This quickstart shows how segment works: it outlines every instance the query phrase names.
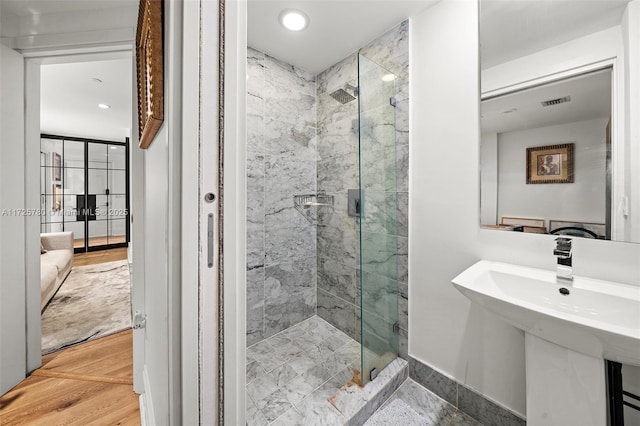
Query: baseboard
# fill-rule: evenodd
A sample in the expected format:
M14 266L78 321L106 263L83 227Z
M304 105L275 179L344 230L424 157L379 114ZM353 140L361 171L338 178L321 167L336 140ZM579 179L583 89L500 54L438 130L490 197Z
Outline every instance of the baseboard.
M448 402L464 413L486 425L501 425L526 426L526 420L522 415L518 414L488 398L477 391L441 373L435 369L409 356L409 374L410 378Z
M139 400L140 402L140 408L141 426L154 426L156 425L151 394L150 389L151 389L146 365L145 365L143 370L144 392L140 394Z
M150 426L150 424L147 418L145 403L145 398L144 393L139 395L139 402L140 422L141 426Z

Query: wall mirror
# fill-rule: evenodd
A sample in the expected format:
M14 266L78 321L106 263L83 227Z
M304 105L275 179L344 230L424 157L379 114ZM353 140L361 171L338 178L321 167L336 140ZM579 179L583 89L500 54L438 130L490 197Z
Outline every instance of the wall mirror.
M640 112L640 0L568 1L562 0L528 1L480 0L481 90L481 144L480 148L481 182L480 213L482 229L550 234L640 243L640 125L636 118Z

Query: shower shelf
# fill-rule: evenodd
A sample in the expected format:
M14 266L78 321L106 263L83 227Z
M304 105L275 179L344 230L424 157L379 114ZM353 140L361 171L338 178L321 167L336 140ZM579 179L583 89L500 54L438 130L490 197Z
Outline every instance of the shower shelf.
M294 206L310 223L317 223L318 216L317 213L317 208L322 207L329 207L333 208L334 204L334 197L331 195L327 195L322 192L317 193L319 194L294 195Z

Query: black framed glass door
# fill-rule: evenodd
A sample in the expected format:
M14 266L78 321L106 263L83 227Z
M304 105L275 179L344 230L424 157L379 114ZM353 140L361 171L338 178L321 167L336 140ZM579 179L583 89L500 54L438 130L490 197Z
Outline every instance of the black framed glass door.
M41 176L43 212L41 222L41 232L74 231L75 252L91 251L117 247L126 247L129 240L130 228L128 219L129 203L128 191L129 183L129 141L121 142L68 137L42 134L41 139Z

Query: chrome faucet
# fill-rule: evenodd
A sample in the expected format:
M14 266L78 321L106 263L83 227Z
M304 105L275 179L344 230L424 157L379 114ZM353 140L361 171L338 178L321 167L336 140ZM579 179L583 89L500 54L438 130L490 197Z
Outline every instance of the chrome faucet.
M572 242L571 238L561 237L555 239L556 243L556 247L554 250L554 254L557 258L557 280L573 282L572 259Z

